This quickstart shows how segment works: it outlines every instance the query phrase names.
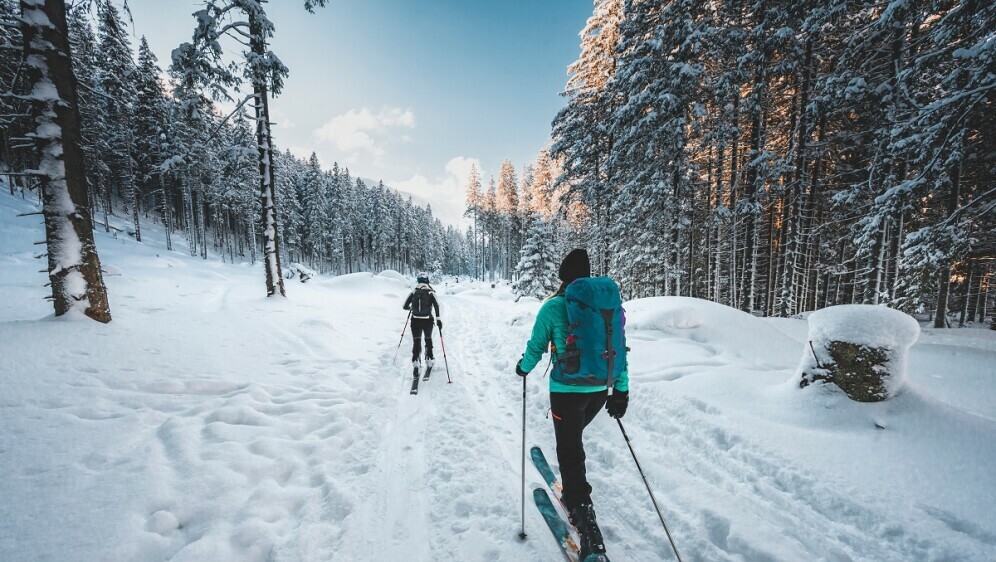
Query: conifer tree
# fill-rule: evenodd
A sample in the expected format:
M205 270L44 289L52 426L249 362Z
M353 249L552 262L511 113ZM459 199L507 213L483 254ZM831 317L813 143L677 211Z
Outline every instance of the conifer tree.
M106 123L105 135L101 139L98 150L101 157L109 168L109 173L124 201L126 211L130 210L136 242L141 240L139 209L140 195L136 181L135 158L136 150L133 135L133 114L137 99L137 71L129 38L119 11L111 1L99 4L98 33L100 44L100 54L97 58L101 91L98 102L103 104Z
M479 268L479 264L483 264L482 255L479 251L478 239L483 240L480 230L481 226L481 214L483 202L483 195L481 189L481 178L476 165L472 163L466 186L466 211L464 216L472 216L473 220L470 232L472 241L471 248L472 270L472 274L483 280L483 265Z
M56 317L75 311L104 324L112 320L94 239L87 201L85 158L82 150L81 119L79 110L76 80L72 65L66 9L63 0L21 0L21 31L24 53L27 90L36 127L31 133L39 159L38 166L46 234L48 271Z
M549 222L537 213L531 220L531 226L526 234L525 241L520 253L520 259L516 267L516 276L517 280L514 286L515 293L520 296L529 296L540 298L550 295L558 287L557 276L557 261L552 249L552 239Z

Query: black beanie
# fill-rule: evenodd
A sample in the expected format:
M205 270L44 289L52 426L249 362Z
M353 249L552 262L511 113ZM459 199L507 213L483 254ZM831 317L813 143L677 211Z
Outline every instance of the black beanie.
M565 257L560 266L558 274L561 281L569 283L579 278L590 277L591 270L589 257L587 251L583 249L574 249Z

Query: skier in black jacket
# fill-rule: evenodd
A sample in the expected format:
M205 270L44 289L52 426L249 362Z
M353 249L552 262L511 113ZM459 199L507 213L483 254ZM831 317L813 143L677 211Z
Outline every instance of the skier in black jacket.
M422 339L425 339L426 368L431 368L434 362L433 353L432 332L434 323L441 329L442 325L439 309L439 305L435 297L435 292L429 284L428 274L420 273L417 278L417 286L404 303L403 309L411 311L411 325L413 340L412 362L415 376L418 376L422 346ZM435 313L435 323L433 319L433 309Z

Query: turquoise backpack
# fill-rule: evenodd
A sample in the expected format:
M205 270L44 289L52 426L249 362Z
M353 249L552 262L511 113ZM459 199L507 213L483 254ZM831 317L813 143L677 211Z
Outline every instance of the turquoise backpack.
M611 387L615 379L627 368L627 350L624 330L625 320L619 288L609 277L579 278L567 286L565 293L568 322L568 335L565 350L557 353L556 367L551 375L554 380L567 385Z

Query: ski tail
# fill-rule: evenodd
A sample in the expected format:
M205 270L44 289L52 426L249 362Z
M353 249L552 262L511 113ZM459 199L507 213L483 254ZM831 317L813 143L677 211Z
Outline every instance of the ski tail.
M533 490L534 501L565 557L570 562L578 562L579 548L571 533L570 529L565 521L557 511L548 494L543 488L538 487Z
M531 458L536 469L542 476L560 509L558 511L546 490L539 488L534 489L534 500L568 560L572 562L609 562L608 557L603 553L590 553L583 560L579 560L580 550L579 544L575 537L576 530L566 519L567 511L562 502L562 485L550 465L540 447L534 445L530 451ZM566 539L560 538L566 535Z

